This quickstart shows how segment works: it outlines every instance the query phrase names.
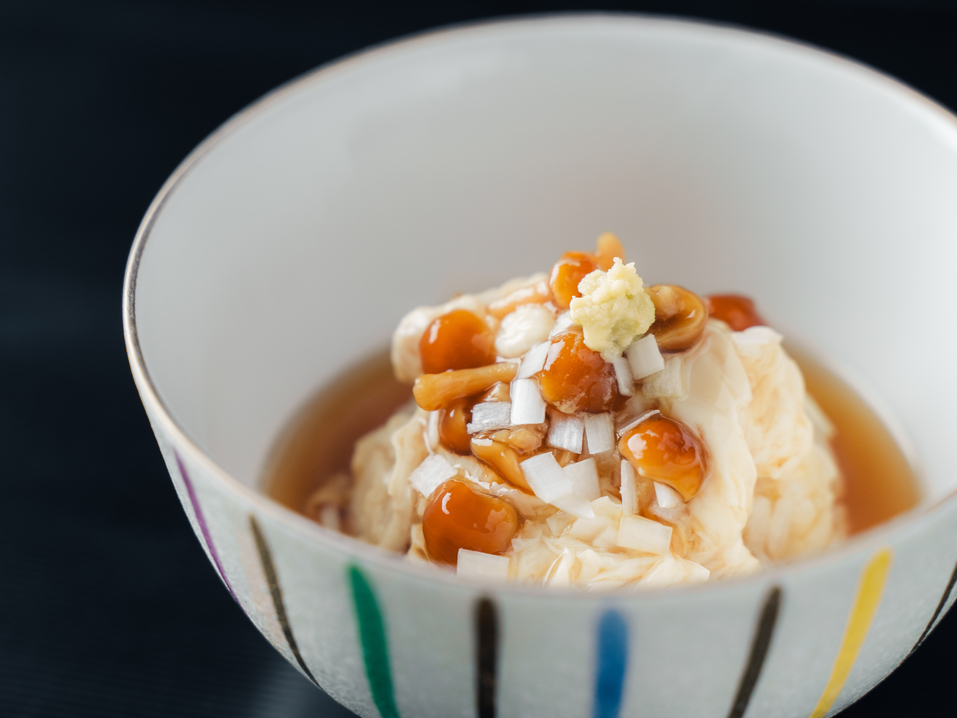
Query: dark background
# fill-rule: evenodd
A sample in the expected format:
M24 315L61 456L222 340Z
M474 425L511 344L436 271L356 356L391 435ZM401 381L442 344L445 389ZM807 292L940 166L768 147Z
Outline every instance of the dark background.
M190 149L233 113L279 83L338 56L396 36L456 21L520 13L574 9L633 10L710 18L790 35L854 57L902 79L951 108L957 107L957 10L950 4L922 2L647 2L602 4L478 2L371 5L274 0L270 2L96 2L32 0L24 3L0 2L0 483L0 716L344 716L348 713L314 689L280 658L236 607L210 567L177 501L130 377L121 332L121 284L127 254L140 218L163 181ZM957 615L948 617L917 654L844 716L953 715Z

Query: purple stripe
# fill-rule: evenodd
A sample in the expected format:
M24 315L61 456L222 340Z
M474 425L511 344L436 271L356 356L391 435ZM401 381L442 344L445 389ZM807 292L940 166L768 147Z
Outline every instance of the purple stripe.
M178 454L174 450L174 455L191 503L196 520L200 528L204 541L219 575L229 591L234 601L241 606L221 564L219 557L212 540L192 482L185 467Z

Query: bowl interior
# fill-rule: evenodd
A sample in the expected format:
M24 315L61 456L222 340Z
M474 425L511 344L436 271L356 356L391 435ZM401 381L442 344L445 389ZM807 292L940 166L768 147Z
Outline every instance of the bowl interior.
M772 322L814 342L819 353L849 367L883 397L888 415L912 434L931 499L957 486L948 446L957 426L951 303L944 298L957 257L957 123L939 107L870 70L811 49L759 35L693 23L622 17L561 17L448 30L361 55L301 80L231 123L193 157L149 221L136 281L136 328L145 366L160 398L187 435L238 481L255 486L277 431L314 389L384 342L407 309L547 268L566 249L588 249L601 231L616 231L645 280L676 282L701 291L736 291L753 295Z

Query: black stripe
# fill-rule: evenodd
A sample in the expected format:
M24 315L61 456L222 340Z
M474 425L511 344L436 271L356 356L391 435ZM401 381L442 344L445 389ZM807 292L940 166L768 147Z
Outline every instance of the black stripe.
M917 642L915 643L908 656L916 650L922 643L931 631L937 619L943 611L946 605L954 586L957 581L957 566L956 564L952 573L944 593L938 605L926 627Z
M272 555L261 528L254 515L250 515L249 520L250 525L276 614L277 618L288 645L301 669L317 687L319 684L305 663L300 653L289 622Z
M497 666L499 631L497 610L492 600L488 598L482 598L477 603L474 614L475 621L477 669L476 674L476 705L478 718L495 718L496 713Z
M782 589L778 586L774 586L770 591L765 599L751 647L748 662L740 681L735 699L729 712L728 718L743 718L763 667L773 635L778 617L782 594Z

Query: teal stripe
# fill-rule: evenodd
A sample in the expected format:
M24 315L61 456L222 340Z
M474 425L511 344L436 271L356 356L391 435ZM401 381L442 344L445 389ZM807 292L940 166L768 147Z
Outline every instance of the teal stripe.
M368 579L357 566L349 566L348 573L358 624L359 635L367 677L374 702L382 718L400 718L395 702L388 651L388 647L383 618L375 593Z

